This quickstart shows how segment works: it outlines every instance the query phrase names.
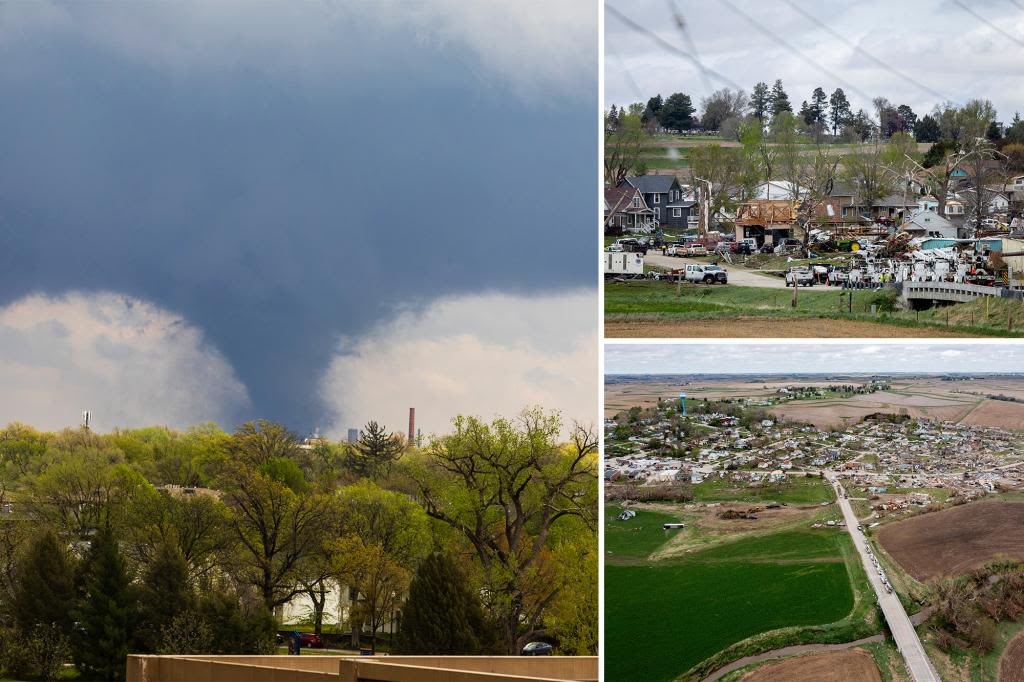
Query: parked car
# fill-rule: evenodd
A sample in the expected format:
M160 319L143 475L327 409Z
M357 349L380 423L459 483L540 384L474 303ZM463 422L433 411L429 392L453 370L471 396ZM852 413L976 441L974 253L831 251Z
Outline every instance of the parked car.
M786 286L814 286L814 274L810 268L803 266L791 267L785 276Z
M705 245L698 243L693 243L687 247L685 255L690 256L705 256L709 255L708 249Z
M836 269L832 269L828 274L827 281L828 279L828 284L835 286L842 286L849 282L850 276L848 270Z
M802 248L802 242L796 239L790 238L785 238L775 244L773 251L777 254L783 254L795 252Z
M701 282L707 284L727 284L728 281L727 272L717 265L711 264L687 264L684 273L684 280L692 282Z
M666 255L677 257L681 257L687 255L687 251L688 247L684 244L680 243L674 243L667 246Z
M539 641L534 641L525 645L522 651L522 656L546 656L551 655L553 648L551 644Z
M322 637L314 633L304 633L306 632L300 634L300 638L301 646L305 648L324 648Z

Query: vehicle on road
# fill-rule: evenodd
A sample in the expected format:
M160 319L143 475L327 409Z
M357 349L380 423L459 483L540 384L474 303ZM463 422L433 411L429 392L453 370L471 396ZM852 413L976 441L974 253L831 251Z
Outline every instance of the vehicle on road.
M711 264L687 264L684 273L684 280L691 282L701 282L707 284L728 284L728 276L726 271L717 265Z
M785 279L787 286L804 286L808 287L814 285L815 279L813 271L809 268L805 266L796 266L790 268L785 275Z
M666 255L676 257L682 257L687 255L687 245L680 242L671 243L667 246Z
M525 645L522 651L521 655L526 656L546 656L551 655L553 648L551 644L539 641L534 641Z
M685 256L705 256L709 255L708 247L703 244L697 243L692 243L687 246Z
M305 648L323 648L324 644L321 636L314 633L304 633L306 632L300 634L300 638L301 646Z
M837 268L830 270L827 277L828 285L841 286L849 282L850 276L848 270Z

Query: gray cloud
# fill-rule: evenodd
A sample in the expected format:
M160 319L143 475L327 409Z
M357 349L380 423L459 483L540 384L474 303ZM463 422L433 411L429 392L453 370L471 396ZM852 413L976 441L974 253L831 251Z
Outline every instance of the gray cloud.
M324 418L317 388L341 336L359 337L403 308L487 288L511 293L554 292L592 285L594 261L586 248L593 236L597 41L593 2L548 3L504 1L491 3L0 3L0 123L5 147L0 159L0 305L37 293L115 291L177 313L222 352L248 390L253 404L233 417L267 416L303 431Z
M1024 112L1024 73L1020 68L1024 48L960 9L948 0L917 0L895 3L878 0L861 2L793 0L799 7L846 37L848 41L955 102L987 97L998 108L1001 120L1010 121L1015 110ZM777 41L762 34L724 4L677 1L699 54L707 65L750 90L756 82L781 78L795 107L819 85L828 93L843 85L823 72L832 71L869 96L884 96L897 104L906 103L922 116L938 103L937 98L883 69L784 3L757 3L746 0L735 0L734 5L762 26L809 57L810 63L792 54ZM697 69L687 61L662 51L606 14L606 53L605 104L626 104L638 100L625 72L630 73L645 97L681 91L689 93L696 103L707 94ZM682 37L671 21L667 3L657 0L609 0L610 4L682 48ZM970 2L973 10L1024 41L1024 10L1007 0ZM854 108L871 109L871 102L846 88Z

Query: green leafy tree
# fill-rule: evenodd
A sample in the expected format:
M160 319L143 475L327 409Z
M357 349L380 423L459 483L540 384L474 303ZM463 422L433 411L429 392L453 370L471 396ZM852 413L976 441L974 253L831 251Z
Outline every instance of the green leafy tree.
M237 545L237 562L234 567L238 580L256 589L268 611L288 601L303 589L297 583L298 571L305 559L320 549L321 544L337 526L337 518L333 499L324 495L307 493L299 494L280 482L240 463L225 466L219 481L227 508L227 525Z
M466 576L448 554L434 553L422 561L409 587L409 594L402 611L402 620L396 643L396 651L402 654L478 655L486 652L488 630L478 592L471 587Z
M547 540L554 527L567 518L580 518L593 533L597 507L596 444L592 431L576 426L569 444L559 444L557 438L562 428L559 416L536 409L525 411L517 422L499 418L490 424L473 417L456 417L453 432L432 442L423 460L413 462L409 474L428 515L461 534L468 542L478 562L489 599L488 606L497 623L504 652L514 656L537 632L540 623L551 602L565 586L558 576Z
M615 131L605 131L604 160L604 179L606 184L613 187L618 186L628 175L637 174L636 170L641 161L641 157L644 146L648 138L640 118L633 115L620 115L620 125Z
M661 110L663 106L663 101L660 94L649 99L645 108L641 116L641 122L645 127L650 124L657 125L660 118Z
M82 600L76 614L78 623L72 640L75 664L85 680L124 680L126 660L135 623L135 595L125 562L118 551L117 543L109 529L103 528L96 534L85 562L82 589Z
M660 112L659 121L663 127L674 130L687 130L693 127L693 115L695 111L690 96L683 93L673 93L665 102Z

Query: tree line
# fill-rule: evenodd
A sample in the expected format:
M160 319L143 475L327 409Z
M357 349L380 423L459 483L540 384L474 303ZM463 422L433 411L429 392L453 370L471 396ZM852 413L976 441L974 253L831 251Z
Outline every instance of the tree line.
M354 444L302 438L271 421L247 422L230 434L209 423L181 431L155 426L100 434L81 428L47 433L19 423L0 430L0 674L25 679L54 679L70 661L85 679L123 679L127 653L263 654L273 652L282 606L305 604L308 626L321 633L330 593L345 587L349 598L340 626L350 633L350 646L377 645L376 633L398 621L392 651L428 654L517 654L529 640L545 636L566 654L594 654L597 646L596 442L590 430L575 426L564 443L560 415L533 408L512 419L455 418L450 431L417 448L372 421Z

